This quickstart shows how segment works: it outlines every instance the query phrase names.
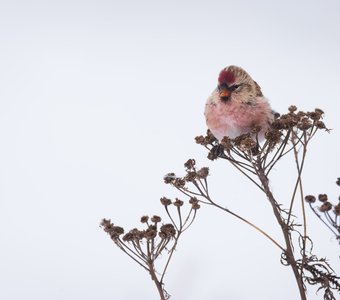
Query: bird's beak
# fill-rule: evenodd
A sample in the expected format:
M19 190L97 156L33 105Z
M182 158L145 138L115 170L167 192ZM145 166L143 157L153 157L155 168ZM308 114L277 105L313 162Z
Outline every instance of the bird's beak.
M223 86L219 86L218 88L219 92L219 95L222 100L228 100L230 96L231 92L228 88L229 87Z

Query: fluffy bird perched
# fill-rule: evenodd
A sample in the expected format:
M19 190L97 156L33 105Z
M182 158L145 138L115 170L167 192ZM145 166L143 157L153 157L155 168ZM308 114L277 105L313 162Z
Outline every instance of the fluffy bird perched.
M220 140L226 135L230 138L234 138L242 134L248 133L255 126L260 126L261 130L258 134L258 139L261 140L264 138L264 134L268 129L269 125L273 119L273 112L267 100L263 95L260 87L250 76L246 71L239 67L235 66L230 66L223 69L220 73L218 79L218 84L216 88L208 99L205 108L205 115L207 126L215 137Z

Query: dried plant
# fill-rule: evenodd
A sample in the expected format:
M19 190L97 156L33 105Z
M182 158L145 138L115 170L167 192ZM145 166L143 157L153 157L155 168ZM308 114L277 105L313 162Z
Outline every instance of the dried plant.
M329 131L322 120L323 111L317 108L312 112L297 111L296 106L290 106L287 114L280 115L276 114L270 130L265 134L265 140L263 144L259 143L257 134L262 128L253 128L251 132L232 139L225 137L219 141L208 131L206 136L196 136L196 142L208 150L208 156L210 160L222 159L227 161L245 176L263 192L271 205L274 215L284 237L284 244L282 245L257 226L234 212L217 203L210 195L207 177L210 171L206 167L198 169L194 160L190 159L185 163L186 175L178 178L174 173L169 173L165 178L165 182L173 186L186 196L195 198L200 203L216 207L236 217L254 228L270 240L282 251L281 258L281 263L292 268L299 290L301 299L306 299L306 283L319 285L319 290L324 289L324 299L335 300L334 291L340 291L339 277L337 277L325 259L317 257L311 253L312 243L307 233L307 223L305 211L302 178L302 173L309 143L319 130ZM292 154L295 162L297 174L295 183L290 200L289 208L282 208L283 204L276 199L269 185L269 176L275 165L288 154ZM302 206L302 232L299 231L299 225L296 221L296 214L292 212L298 195Z
M101 226L105 232L107 232L115 244L121 250L149 273L155 285L162 300L169 299L170 296L164 288L164 278L165 274L182 233L190 227L196 216L197 211L200 207L198 201L190 200L191 208L183 217L183 201L179 199L172 201L165 197L160 200L171 222L161 225L162 220L161 217L154 215L153 217L143 216L140 221L145 225L146 229L140 229L134 228L125 234L123 228L119 226L115 226L110 220L102 219ZM160 274L156 269L156 262L164 253L168 256ZM175 210L177 217L172 216L170 207L172 206Z
M178 199L174 201L164 197L160 199L170 220L168 224L160 225L161 218L157 216L150 218L146 216L142 217L141 222L147 227L144 229L133 229L124 235L124 228L114 225L110 220L102 219L101 226L119 248L148 272L155 284L162 300L169 299L170 295L164 290L164 277L181 235L192 224L201 205L208 205L222 210L246 223L270 240L281 252L281 264L291 267L298 286L301 300L306 300L306 294L307 284L318 286L318 291L322 290L324 300L336 300L334 293L340 292L340 278L336 275L326 259L318 257L312 253L313 243L307 233L307 221L305 211L305 199L316 213L316 209L311 204L315 202L315 197L311 196L304 197L302 179L302 173L304 166L308 147L315 134L320 131L329 131L322 120L323 112L320 108L310 112L298 111L295 106L290 106L287 113L282 115L276 114L270 129L265 135L265 139L261 144L258 138L261 128L255 127L248 133L232 139L225 137L220 141L215 138L208 129L207 135L196 137L196 142L208 149L208 156L210 160L222 159L229 163L245 176L263 192L271 206L275 218L283 236L283 242L279 242L253 223L219 203L212 196L208 186L209 168L205 167L198 168L194 159L190 159L184 164L185 170L185 176L178 176L174 173L168 173L164 178L164 182L171 185L183 194L188 197L191 207L184 218L182 210L183 201ZM272 191L269 185L270 174L279 161L292 155L296 170L296 178L288 206L284 208L284 201L279 201ZM339 205L331 205L326 199L321 210L326 216L327 220L339 230ZM162 254L166 252L167 258L162 268L159 274L156 270L156 261ZM299 225L296 211L296 204L300 202L302 219ZM177 218L172 215L170 207L175 208ZM334 217L329 214L333 207ZM323 194L321 202L325 199Z
M338 198L338 202L336 205L329 201L327 194L319 194L318 197L319 202L322 204L319 206L316 205L316 197L312 195L307 195L304 200L307 202L314 213L325 225L335 236L340 245L340 195ZM340 178L338 178L336 182L337 185L340 186Z

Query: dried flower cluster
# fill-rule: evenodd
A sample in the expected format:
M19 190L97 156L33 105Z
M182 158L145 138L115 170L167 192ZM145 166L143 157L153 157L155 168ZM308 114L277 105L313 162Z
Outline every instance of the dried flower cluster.
M233 139L225 137L219 142L208 129L206 136L199 136L195 138L196 142L209 150L208 159L213 160L219 158L226 159L239 165L240 168L249 172L249 166L248 162L261 161L261 167L265 172L266 177L276 162L295 148L299 144L305 147L318 130L324 130L329 131L322 120L323 115L323 111L317 108L312 112L297 111L296 106L290 106L287 114L280 115L276 113L270 129L265 135L265 140L263 144L260 144L257 137L260 128L254 127L250 133L241 135Z
M162 220L160 216L155 215L151 217L147 216L142 216L140 222L147 228L141 229L133 228L126 233L122 227L114 225L111 220L103 219L100 224L103 229L120 249L147 271L148 271L158 290L161 299L168 299L170 296L164 288L164 284L163 280L170 261L175 250L180 236L184 231L190 227L196 216L197 209L199 209L199 204L195 201L190 200L190 210L183 217L183 208L184 202L179 199L172 200L162 196L160 200L165 209L167 214L172 223L161 224ZM157 259L164 253L168 256L160 276L158 275L155 264ZM173 216L169 208L170 206L174 207L177 217Z
M334 204L328 200L327 194L318 194L318 200L319 204L317 206L316 197L312 195L307 195L304 200L307 202L314 213L336 237L339 241L340 245L340 195L338 198L337 204ZM337 185L340 186L340 178L338 178L336 182Z
M208 156L209 160L224 159L244 175L264 193L271 206L278 225L282 232L284 243L279 242L253 223L218 203L211 197L208 184L210 172L208 167L197 168L195 159L188 159L184 164L185 172L184 176L178 176L174 173L169 173L164 176L164 182L174 187L188 198L190 207L187 213L183 213L184 200L178 199L172 200L163 196L160 200L171 222L163 224L160 216L143 216L140 221L145 226L144 230L135 228L125 233L123 228L115 225L109 220L103 219L101 225L104 230L121 250L141 266L148 271L158 290L161 300L169 299L169 294L165 291L163 279L181 234L190 227L196 216L198 210L203 204L216 207L246 223L270 240L281 252L281 263L292 268L298 286L301 300L306 300L306 284L318 285L318 290L323 290L323 299L328 300L336 300L333 292L340 291L340 278L336 276L326 260L318 258L311 253L312 242L307 233L307 223L304 204L307 202L318 216L323 215L337 231L339 237L339 216L340 206L331 204L325 194L319 195L320 206L317 213L315 208L316 198L311 195L304 197L301 176L309 143L319 129L329 132L322 120L323 112L320 108L310 112L299 111L295 106L290 106L287 113L282 115L276 114L273 122L262 143L258 139L258 134L262 129L256 126L248 133L232 139L225 137L220 141L215 138L209 130L206 135L196 137L196 142L208 149ZM284 209L284 204L275 198L269 185L269 175L274 166L288 154L292 154L296 167L296 179L289 206ZM168 255L162 272L156 273L155 262L164 252ZM302 208L302 226L295 222L297 214L293 210L298 197ZM294 239L296 232L299 239ZM336 184L340 185L340 178Z
M285 246L282 245L257 226L212 200L209 194L207 181L208 169L204 168L198 170L207 170L204 177L197 176L199 172L196 168L195 161L191 159L185 163L186 175L178 178L173 172L164 181L171 184L181 192L189 197L194 197L201 203L217 207L247 223L269 239L282 251L281 260L283 264L292 268L300 293L301 299L306 299L306 287L304 283L319 284L319 289L323 289L325 300L335 300L334 290L340 291L339 277L334 274L324 259L319 259L310 253L308 245L311 241L307 234L307 224L304 205L304 199L301 176L307 151L307 147L317 131L322 130L329 131L322 120L323 111L318 108L311 112L298 111L297 106L290 106L287 113L282 115L276 114L270 129L266 132L264 142L260 143L257 135L261 128L255 127L248 133L232 139L225 137L219 142L208 129L206 136L196 136L196 142L208 150L208 156L209 160L223 159L228 161L259 188L266 196L272 207L275 217L284 237ZM278 161L291 152L296 165L297 173L296 180L290 201L289 208L284 209L282 204L274 196L269 185L269 174ZM292 212L297 198L301 198L303 223L302 232L299 231L299 225L295 222L296 214ZM321 200L325 200L321 209L327 214L332 208L324 196L320 196ZM298 241L294 242L292 232L298 233ZM306 202L313 202L312 198L307 197ZM300 258L296 258L299 254Z

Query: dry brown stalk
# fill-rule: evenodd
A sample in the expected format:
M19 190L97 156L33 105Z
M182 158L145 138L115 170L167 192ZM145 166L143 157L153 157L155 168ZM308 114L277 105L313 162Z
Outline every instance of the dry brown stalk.
M114 225L111 220L103 219L100 225L106 233L108 233L115 244L121 250L139 265L149 273L157 289L161 300L165 300L171 298L164 287L164 278L170 262L178 243L179 239L183 232L190 227L196 216L197 211L200 207L199 203L190 201L190 209L186 214L185 218L183 218L183 201L179 199L172 201L170 199L163 197L160 200L166 211L171 223L161 224L162 220L161 217L155 215L152 217L145 216L141 217L141 223L145 225L146 229L140 229L134 228L124 235L124 228ZM156 269L156 263L163 253L167 258L160 274ZM173 215L169 207L173 208L177 215L177 221Z

